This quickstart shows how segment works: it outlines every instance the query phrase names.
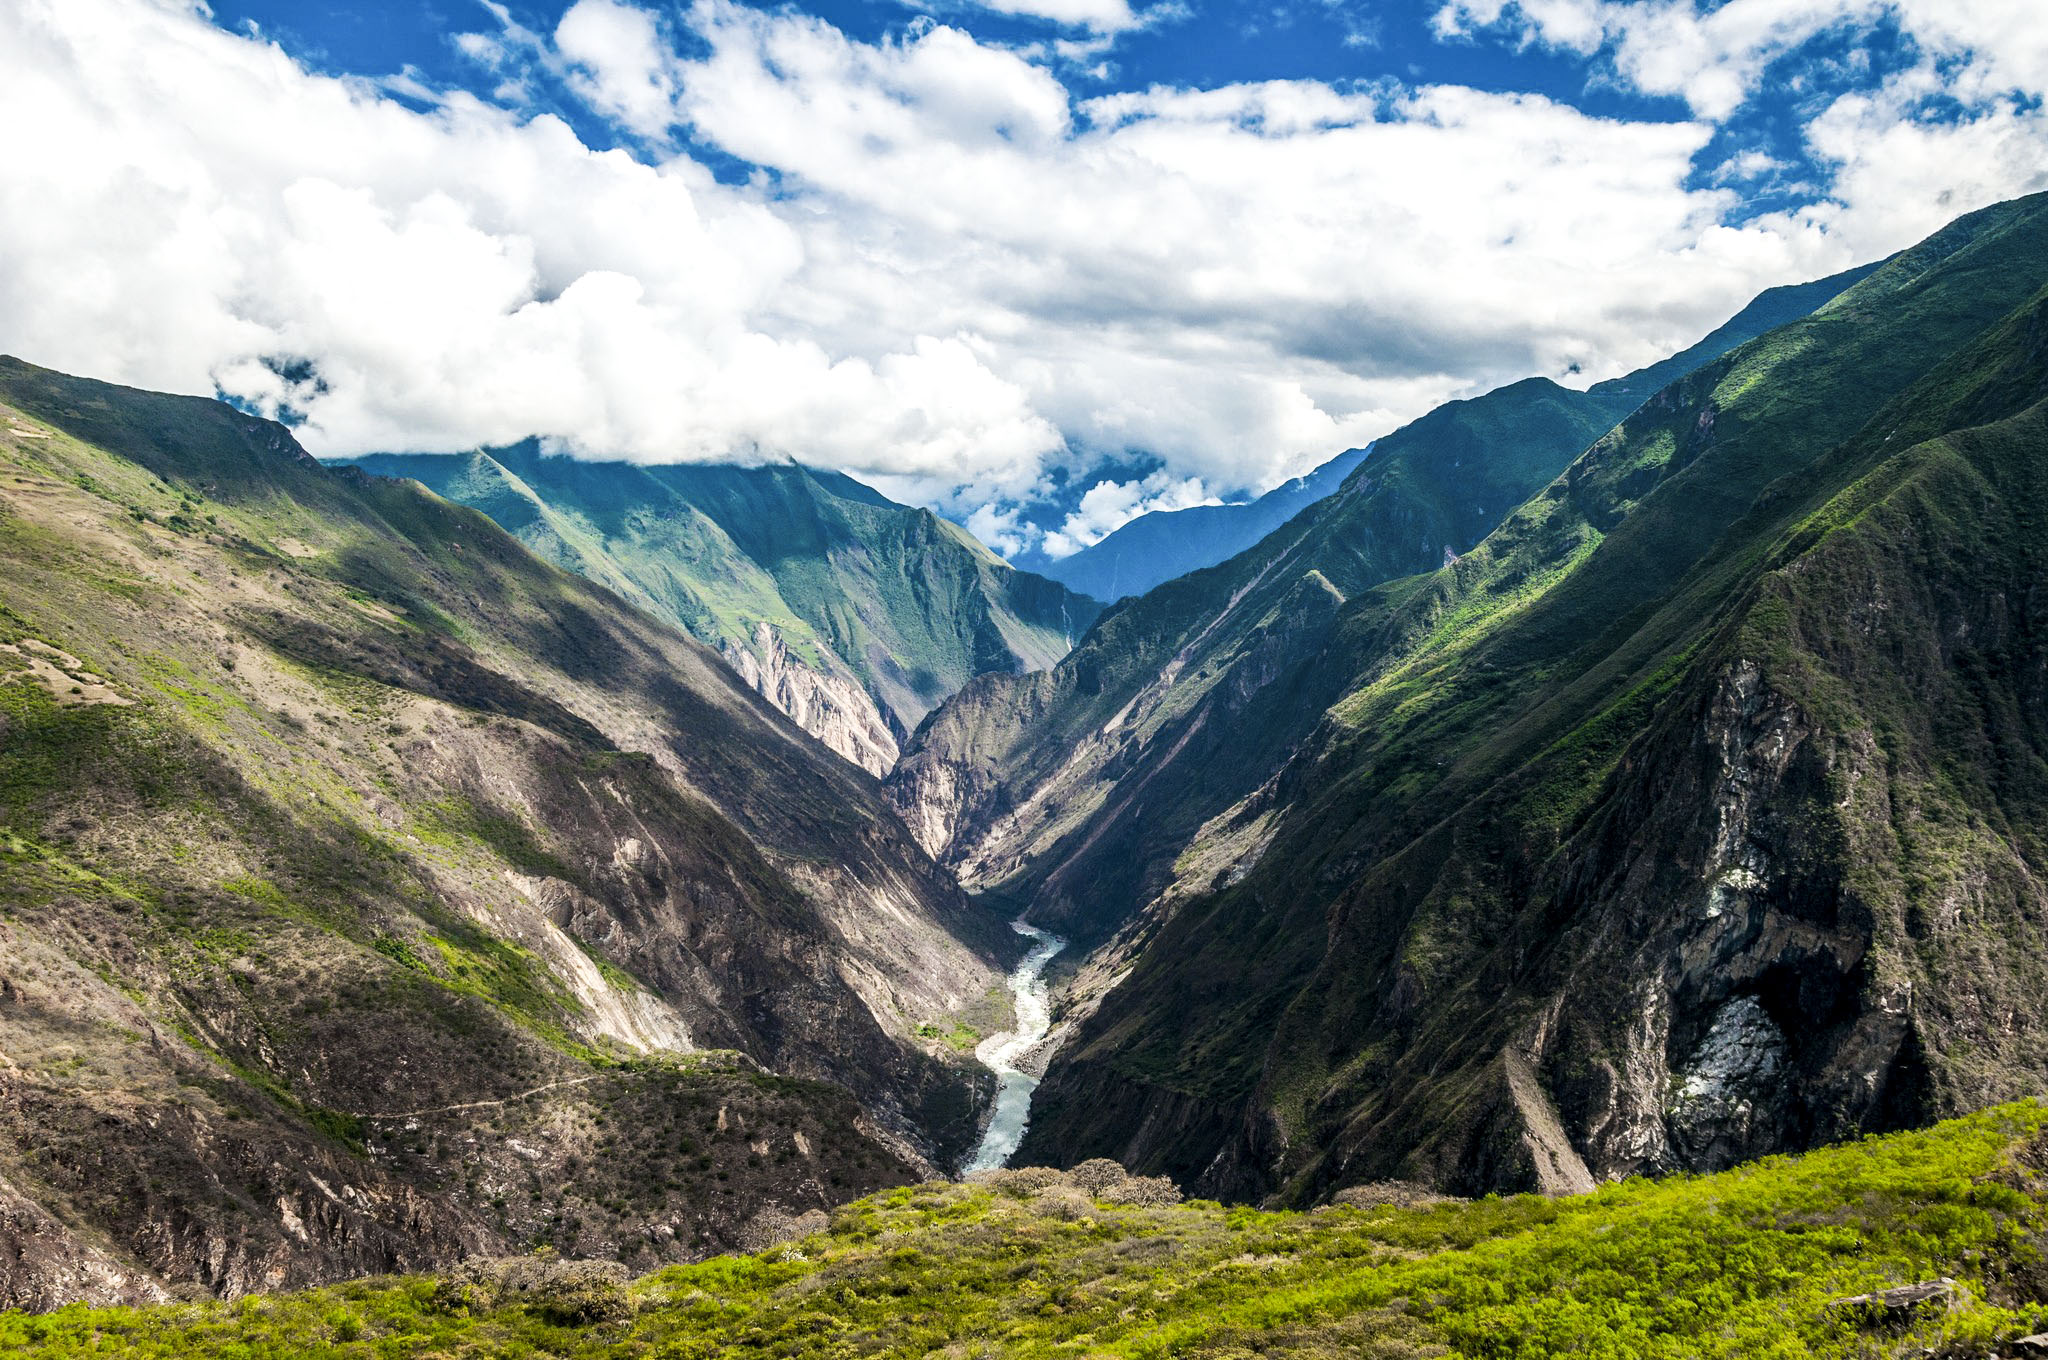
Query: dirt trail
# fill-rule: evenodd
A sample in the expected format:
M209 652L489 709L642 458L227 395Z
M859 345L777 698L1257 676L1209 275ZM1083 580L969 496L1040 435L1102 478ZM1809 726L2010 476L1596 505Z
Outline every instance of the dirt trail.
M547 1083L509 1097L411 1111L382 1113L356 1112L352 1117L370 1120L386 1121L500 1106L525 1100L550 1090L590 1083L599 1080L599 1076L593 1075Z

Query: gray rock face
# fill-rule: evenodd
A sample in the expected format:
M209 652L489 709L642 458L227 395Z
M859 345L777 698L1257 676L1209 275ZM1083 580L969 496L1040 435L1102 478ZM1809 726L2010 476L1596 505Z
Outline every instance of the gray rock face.
M755 627L751 649L731 642L721 645L721 655L749 685L837 755L879 777L887 774L898 757L898 741L876 703L837 659L821 649L819 666L806 665L794 658L778 632L764 621Z
M1780 1081L1786 1058L1785 1037L1754 997L1732 999L1717 1012L1706 1034L1681 1068L1673 1071L1665 1115L1673 1146L1686 1165L1704 1170L1724 1168L1775 1142L1780 1108Z

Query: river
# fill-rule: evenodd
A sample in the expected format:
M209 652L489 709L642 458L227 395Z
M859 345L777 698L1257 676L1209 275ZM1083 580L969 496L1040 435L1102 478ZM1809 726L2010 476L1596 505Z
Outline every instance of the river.
M963 1174L1004 1167L1018 1148L1027 1126L1032 1101L1039 1079L1014 1064L1045 1038L1050 1028L1049 994L1043 975L1048 964L1066 945L1068 941L1019 920L1010 923L1013 930L1036 941L1007 982L1015 1000L1016 1029L992 1035L977 1046L976 1057L998 1075L999 1085L993 1114L981 1141L963 1167Z

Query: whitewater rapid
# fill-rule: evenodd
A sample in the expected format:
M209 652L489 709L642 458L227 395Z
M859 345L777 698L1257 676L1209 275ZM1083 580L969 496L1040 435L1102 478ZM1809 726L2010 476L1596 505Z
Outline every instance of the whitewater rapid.
M977 1046L976 1057L998 1075L999 1084L994 1111L982 1139L963 1167L963 1174L1003 1167L1021 1144L1039 1079L1014 1065L1045 1037L1050 1028L1049 993L1042 974L1049 963L1066 945L1068 941L1019 920L1010 923L1013 930L1036 941L1007 981L1015 1001L1016 1029L992 1035Z

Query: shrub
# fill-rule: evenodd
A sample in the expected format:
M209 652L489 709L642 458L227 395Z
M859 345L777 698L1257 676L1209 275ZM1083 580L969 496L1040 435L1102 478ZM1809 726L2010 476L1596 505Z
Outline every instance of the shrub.
M1062 1184L1049 1187L1031 1199L1031 1211L1037 1216L1071 1222L1086 1218L1095 1212L1094 1202L1088 1194L1074 1186Z
M545 1322L566 1326L583 1326L622 1320L632 1315L632 1304L625 1288L631 1272L620 1262L598 1260L560 1260L547 1248L529 1256L465 1262L435 1288L432 1304L442 1312L479 1311L517 1303Z
M1118 1162L1103 1157L1082 1162L1068 1171L1067 1176L1071 1183L1092 1195L1099 1195L1109 1186L1130 1177L1128 1171Z
M812 1209L800 1215L793 1215L778 1206L771 1205L763 1208L739 1230L738 1238L743 1249L750 1252L759 1252L774 1246L825 1231L832 1226L832 1220L823 1210Z
M1072 1184L1067 1174L1048 1167L1027 1167L1014 1169L1000 1169L977 1173L968 1178L969 1183L982 1185L1013 1198L1024 1199L1052 1187Z
M1162 1176L1133 1176L1109 1185L1099 1196L1105 1202L1122 1206L1141 1207L1165 1207L1179 1204L1183 1197L1182 1192L1169 1178Z
M1440 1194L1418 1183L1406 1181L1382 1181L1348 1187L1338 1191L1329 1198L1328 1206L1367 1209L1382 1207L1413 1208L1455 1202L1455 1197Z

